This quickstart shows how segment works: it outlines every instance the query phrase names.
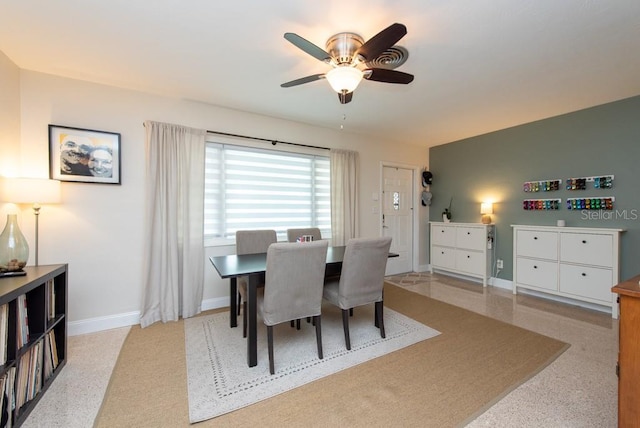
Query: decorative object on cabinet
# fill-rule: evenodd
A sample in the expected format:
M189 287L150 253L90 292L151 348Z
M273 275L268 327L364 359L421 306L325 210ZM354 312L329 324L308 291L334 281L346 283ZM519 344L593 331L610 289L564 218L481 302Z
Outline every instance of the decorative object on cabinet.
M482 216L481 220L482 224L491 224L492 219L491 218L490 214L493 214L493 204L490 202L483 202L482 204L481 202L481 207L480 211L482 215Z
M35 216L35 265L39 266L39 217L41 208L41 204L55 204L60 202L61 198L61 189L60 182L56 180L37 178L3 178L2 183L3 197L7 202L11 202L17 204L32 204L33 211Z
M640 354L640 330L637 323L640 318L640 274L613 287L611 291L618 294L620 303L619 340L619 350L616 371L618 378L618 427L640 427L640 410L638 406L638 395L640 391L640 366L637 361Z
M623 229L513 225L513 258L514 262L513 281L513 294L517 293L518 289L526 289L611 308L613 318L618 318L618 307L610 288L619 281L619 236Z
M432 274L435 270L448 272L482 279L483 286L486 287L491 274L492 244L494 237L494 226L476 223L452 223L430 222L430 270Z
M443 222L448 223L449 223L452 217L451 207L452 205L452 200L453 198L451 197L449 206L446 208L444 210L442 214L443 220Z
M552 180L531 181L523 183L523 190L526 192L552 191L557 191L560 187L561 179L550 179Z
M63 181L111 184L120 184L121 169L120 154L120 134L117 133L53 125L49 125L49 144L50 178Z
M568 198L566 202L567 208L569 210L613 210L613 206L615 201L615 197L611 196L609 197L598 197L576 198Z
M29 249L28 244L18 225L16 214L8 214L6 224L4 229L0 236L0 277L11 276L22 276L27 274L23 269L27 264L29 253Z
M561 199L527 199L523 200L523 210L559 210L561 205Z
M26 276L3 279L0 283L0 315L3 319L0 323L5 329L0 339L4 364L0 365L0 382L7 386L5 390L5 403L15 403L15 407L6 408L8 417L7 426L18 427L23 424L40 399L50 386L66 363L67 345L67 278L68 266L64 265L33 266L25 267Z

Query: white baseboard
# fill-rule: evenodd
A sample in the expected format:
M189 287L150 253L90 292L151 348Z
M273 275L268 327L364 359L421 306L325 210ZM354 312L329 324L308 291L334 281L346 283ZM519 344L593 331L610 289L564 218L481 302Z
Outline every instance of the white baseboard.
M489 283L493 286L511 291L513 290L513 283L512 281L499 278L491 277L489 281Z
M68 323L68 336L73 336L97 332L111 329L137 325L140 323L140 311L126 313L71 322ZM229 306L229 297L223 297L204 300L202 301L202 310L210 310Z
M77 321L69 322L68 325L68 336L72 336L85 334L117 328L130 326L139 324L140 316L140 312L138 311L126 313Z

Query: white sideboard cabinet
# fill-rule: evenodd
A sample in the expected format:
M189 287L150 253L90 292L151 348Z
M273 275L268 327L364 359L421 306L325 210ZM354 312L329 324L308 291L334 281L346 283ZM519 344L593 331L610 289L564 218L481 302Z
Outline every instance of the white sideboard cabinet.
M518 288L528 289L603 306L611 307L613 319L618 317L618 308L616 296L610 288L619 282L619 254L621 229L536 226L522 225L513 225L513 294L517 293Z
M453 273L482 279L483 286L487 287L487 282L491 275L492 248L494 233L494 226L490 224L430 222L430 270L432 274L435 270Z

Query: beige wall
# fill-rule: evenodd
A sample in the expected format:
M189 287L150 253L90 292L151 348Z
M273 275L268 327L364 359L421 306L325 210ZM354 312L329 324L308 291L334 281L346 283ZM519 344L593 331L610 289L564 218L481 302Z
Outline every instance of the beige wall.
M53 124L122 133L122 185L108 185L77 183L62 183L63 201L61 205L44 207L40 219L40 264L69 262L69 317L71 334L137 322L141 299L144 220L144 120L168 122L194 127L295 142L318 146L356 150L361 155L360 200L361 236L376 236L380 234L379 214L371 214L371 194L379 191L381 162L391 162L420 167L428 164L428 150L416 145L397 146L341 132L236 111L204 104L157 96L22 70L20 74L20 100L7 103L10 107L17 102L20 106L20 143L23 175L48 176L48 124ZM207 260L205 264L205 307L226 304L228 296L228 283L219 279ZM427 225L428 211L417 202L421 220L417 230L420 252L419 266L426 266ZM24 234L32 240L33 220L29 209L22 212ZM207 249L207 255L234 252L232 247Z
M0 170L6 175L13 175L17 174L16 166L20 158L19 148L20 136L20 71L16 65L12 62L0 51Z

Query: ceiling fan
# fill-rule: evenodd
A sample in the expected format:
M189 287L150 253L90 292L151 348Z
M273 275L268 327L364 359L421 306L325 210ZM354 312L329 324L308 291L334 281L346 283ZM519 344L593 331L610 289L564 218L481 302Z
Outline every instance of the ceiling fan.
M338 33L327 40L325 50L294 33L285 33L284 38L303 51L321 61L325 62L333 67L330 71L304 77L281 84L281 87L286 88L319 80L326 79L337 93L342 104L348 103L352 100L354 91L362 79L387 83L408 84L413 81L414 76L410 74L392 70L406 61L408 54L407 50L399 46L393 46L408 32L403 24L394 23L377 34L366 42L357 34L348 32Z

